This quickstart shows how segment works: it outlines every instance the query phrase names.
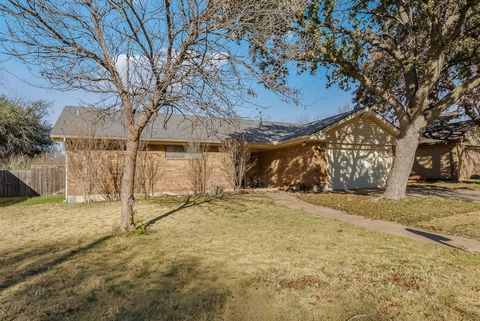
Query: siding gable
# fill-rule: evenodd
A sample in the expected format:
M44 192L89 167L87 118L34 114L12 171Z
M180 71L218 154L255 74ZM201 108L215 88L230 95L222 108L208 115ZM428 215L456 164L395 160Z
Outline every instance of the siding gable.
M363 145L391 145L395 144L395 137L385 127L385 125L374 116L366 114L362 114L338 126L336 126L327 131L325 136L327 143L334 144Z

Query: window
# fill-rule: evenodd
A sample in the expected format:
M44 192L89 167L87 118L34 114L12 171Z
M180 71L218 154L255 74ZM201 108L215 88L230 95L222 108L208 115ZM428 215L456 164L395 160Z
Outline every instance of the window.
M188 152L186 151L184 146L182 145L168 145L165 147L166 155L166 159L188 159L199 158L201 157L203 152L205 152L203 146L197 146L199 150L196 152Z
M169 159L181 159L186 158L186 154L183 146L181 145L167 145L165 151L166 149L166 158Z

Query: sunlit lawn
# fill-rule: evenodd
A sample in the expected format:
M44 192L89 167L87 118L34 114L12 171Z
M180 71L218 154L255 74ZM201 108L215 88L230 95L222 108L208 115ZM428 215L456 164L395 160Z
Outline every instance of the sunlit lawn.
M278 206L263 194L252 194L207 201L197 205L189 205L157 221L146 234L128 237L114 236L119 204L69 205L54 201L41 204L18 203L0 207L0 320L263 320L346 320L355 315L368 315L354 320L480 320L480 256L445 247L382 234ZM182 204L183 198L163 198L139 203L136 209L143 221L157 217Z
M408 197L399 201L391 201L384 199L380 199L378 195L360 195L349 193L335 192L337 193L305 194L297 194L301 199L315 204L329 207L350 213L376 219L387 220L431 230L473 238L480 240L480 203L468 201L447 199L443 199L436 197Z
M480 179L469 179L461 182L455 181L442 180L436 181L416 181L418 182L413 181L409 183L409 187L423 188L430 189L428 188L439 189L445 189L456 190L460 189L473 190L480 190Z

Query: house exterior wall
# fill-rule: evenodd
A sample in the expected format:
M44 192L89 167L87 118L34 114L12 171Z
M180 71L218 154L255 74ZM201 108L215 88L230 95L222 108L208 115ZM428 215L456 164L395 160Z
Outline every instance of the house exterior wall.
M464 180L476 178L480 178L480 146L467 145L460 149L459 176L459 180Z
M328 188L335 178L347 183L343 188L370 187L379 187L385 180L391 165L395 136L385 123L379 120L372 114L364 114L331 128L314 140L299 141L294 145L259 151L252 154L257 163L247 174L246 180L247 186L306 189L310 189L316 186L320 189ZM153 160L154 168L160 172L152 187L151 195L192 193L193 189L188 174L188 159L173 159L166 157L166 145L149 144L144 152L139 155L146 155ZM222 160L225 155L216 147L212 147L208 153L211 169L211 173L208 183L208 191L215 185L229 191L231 188L222 169ZM97 150L99 156L95 159L108 159L108 164L116 164L117 171L121 171L122 150ZM82 196L81 182L69 173L68 178L68 194ZM92 194L101 194L101 187L99 183L109 171L101 168L95 182ZM74 159L75 153L67 150L67 158ZM136 193L143 194L142 189L137 185ZM141 176L143 172L138 172L137 177ZM70 168L68 172L72 172L74 168ZM73 162L67 162L70 167Z
M366 114L353 119L338 126L336 126L329 130L327 130L325 139L328 145L336 144L351 145L395 145L395 137L384 126L384 125L373 116Z
M325 142L311 142L263 152L256 154L257 162L254 173L258 177L260 182L259 186L285 188L309 189L315 186L322 188L349 188L379 186L384 184L390 168L393 155L393 147L395 143L395 137L374 115L364 115L350 120L327 131L324 136Z
M462 145L458 144L450 144L420 145L417 150L410 179L418 179L459 180L465 180L480 177L480 146L468 145Z
M291 188L306 189L311 188L315 185L324 185L326 182L326 162L325 157L324 144L316 143L301 143L297 145L256 153L255 156L257 160L255 167L249 174L249 180L256 182L256 186L263 187Z
M459 156L458 158L459 147L454 144L444 145L446 144L437 144L433 145L419 145L419 146L416 152L414 163L412 168L411 179L459 179L458 174L458 164Z
M170 194L187 194L193 191L192 185L189 179L188 172L188 159L170 159L166 158L165 145L149 145L146 151L139 152L139 159L143 157L148 157L148 162L158 169L157 176L153 185L153 195ZM224 173L221 165L224 154L216 147L212 147L207 154L209 165L211 172L208 182L208 191L215 186L218 186L225 190L231 189ZM83 195L82 180L77 178L72 167L74 163L75 152L67 151L67 166L69 167L67 180L68 196L76 196L81 200ZM123 152L118 150L102 150L96 151L99 159L108 160L102 164L117 164L110 167L115 171L121 171L121 161L123 157ZM109 169L102 167L99 171L94 183L92 194L97 196L97 198L101 198L102 191L101 182L109 179L108 175ZM143 194L142 188L137 183L135 193ZM148 175L152 172L144 166L144 174ZM141 170L142 166L137 163L137 170ZM142 174L137 172L137 178ZM97 166L101 166L99 161Z
M384 187L389 172L393 161L393 149L395 142L395 137L392 132L386 129L384 124L371 115L366 115L353 119L341 125L334 127L326 132L327 161L328 165L328 189L337 190L363 188L373 188Z

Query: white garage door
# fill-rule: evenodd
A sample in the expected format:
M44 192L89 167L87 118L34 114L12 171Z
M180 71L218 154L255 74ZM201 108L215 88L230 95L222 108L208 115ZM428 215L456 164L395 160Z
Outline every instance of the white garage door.
M334 147L327 149L328 169L328 175L330 188L336 190L348 189L384 187L393 159L391 149L387 147L386 148L378 147L377 148L363 145L364 146L346 147Z

